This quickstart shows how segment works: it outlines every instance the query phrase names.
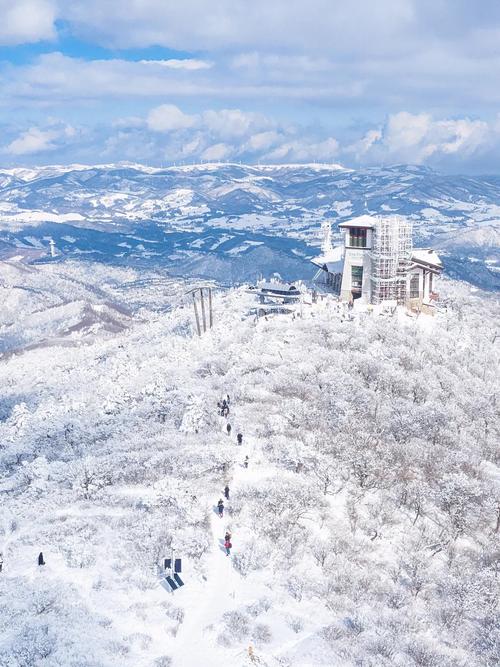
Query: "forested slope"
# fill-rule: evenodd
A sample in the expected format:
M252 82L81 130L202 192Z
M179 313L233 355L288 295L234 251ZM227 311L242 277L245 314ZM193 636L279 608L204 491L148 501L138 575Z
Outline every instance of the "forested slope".
M201 339L192 336L191 311L180 307L161 314L146 311L129 328L85 345L41 347L7 358L1 363L2 409L0 435L2 514L0 545L5 564L0 579L0 664L19 666L200 665L244 665L256 660L268 666L345 665L495 666L500 662L500 485L497 412L498 368L497 306L494 299L448 281L439 314L435 318L383 317L357 311L349 322L333 307L304 308L303 316L256 320L248 314L252 298L239 289L219 293L215 300L215 328ZM156 566L173 546L183 561L185 586L171 595L161 585ZM231 396L231 436L215 405L226 392ZM232 491L222 521L213 510L226 482ZM232 531L233 552L228 559L219 547L226 527ZM38 569L35 559L42 550L47 564ZM243 433L243 446L236 445L237 432Z

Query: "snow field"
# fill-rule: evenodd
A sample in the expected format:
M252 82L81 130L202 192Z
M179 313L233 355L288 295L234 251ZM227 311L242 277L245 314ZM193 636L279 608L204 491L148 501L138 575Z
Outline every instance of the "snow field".
M302 320L281 316L256 322L248 315L253 298L238 289L220 293L215 300L215 328L201 339L192 336L192 310L178 307L164 314L141 308L141 320L113 336L98 336L87 346L31 349L3 360L0 369L3 390L0 425L2 514L0 528L0 549L4 555L4 570L0 578L0 664L185 667L262 664L274 667L329 665L495 665L499 657L496 504L498 496L498 418L493 397L498 387L494 302L450 283L446 306L433 321L368 316L361 312L349 323L327 307L305 311ZM185 586L171 595L160 584L157 566L172 547L183 560ZM231 436L227 437L215 403L228 392L231 397ZM227 479L231 495L223 521L213 512ZM232 530L233 551L229 559L219 547L227 526ZM48 565L38 570L35 559L42 549ZM236 446L236 433L243 433L243 446ZM241 466L248 453L249 469Z

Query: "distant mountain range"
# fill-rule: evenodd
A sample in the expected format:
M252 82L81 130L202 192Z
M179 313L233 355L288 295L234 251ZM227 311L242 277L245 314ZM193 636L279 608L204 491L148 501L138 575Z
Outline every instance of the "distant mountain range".
M0 170L0 257L28 257L36 261L59 261L63 258L91 259L118 265L166 269L173 275L201 276L229 284L251 280L278 271L285 279L310 278L314 271L307 259L317 253L321 238L320 223L329 218L335 225L363 212L404 214L413 220L415 246L433 245L441 254L447 274L488 289L500 289L500 177L471 177L439 174L427 168L401 165L352 171L337 165L301 165L249 166L234 164L208 164L158 169L137 165L66 166ZM53 259L48 256L50 239L54 240L58 255Z

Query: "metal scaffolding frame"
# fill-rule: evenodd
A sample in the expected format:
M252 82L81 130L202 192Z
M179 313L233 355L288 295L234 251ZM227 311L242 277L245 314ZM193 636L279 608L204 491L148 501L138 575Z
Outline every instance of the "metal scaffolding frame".
M412 223L402 216L388 216L378 218L374 229L371 253L371 303L378 304L387 300L396 301L400 305L405 305L407 300L407 278L411 264L412 246Z

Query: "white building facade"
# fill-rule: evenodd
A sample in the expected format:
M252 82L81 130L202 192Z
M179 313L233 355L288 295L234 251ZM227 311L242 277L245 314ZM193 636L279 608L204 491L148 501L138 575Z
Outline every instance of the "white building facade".
M335 248L331 247L330 234L327 234L322 248L323 254L312 261L319 269L317 274L333 293L337 293L342 301L352 301L359 299L365 303L381 303L389 301L415 309L420 309L425 306L431 306L437 297L435 289L435 282L442 270L442 264L435 251L428 249L413 249L411 223L403 216L381 216L363 215L340 224L339 228L344 232L343 243Z

